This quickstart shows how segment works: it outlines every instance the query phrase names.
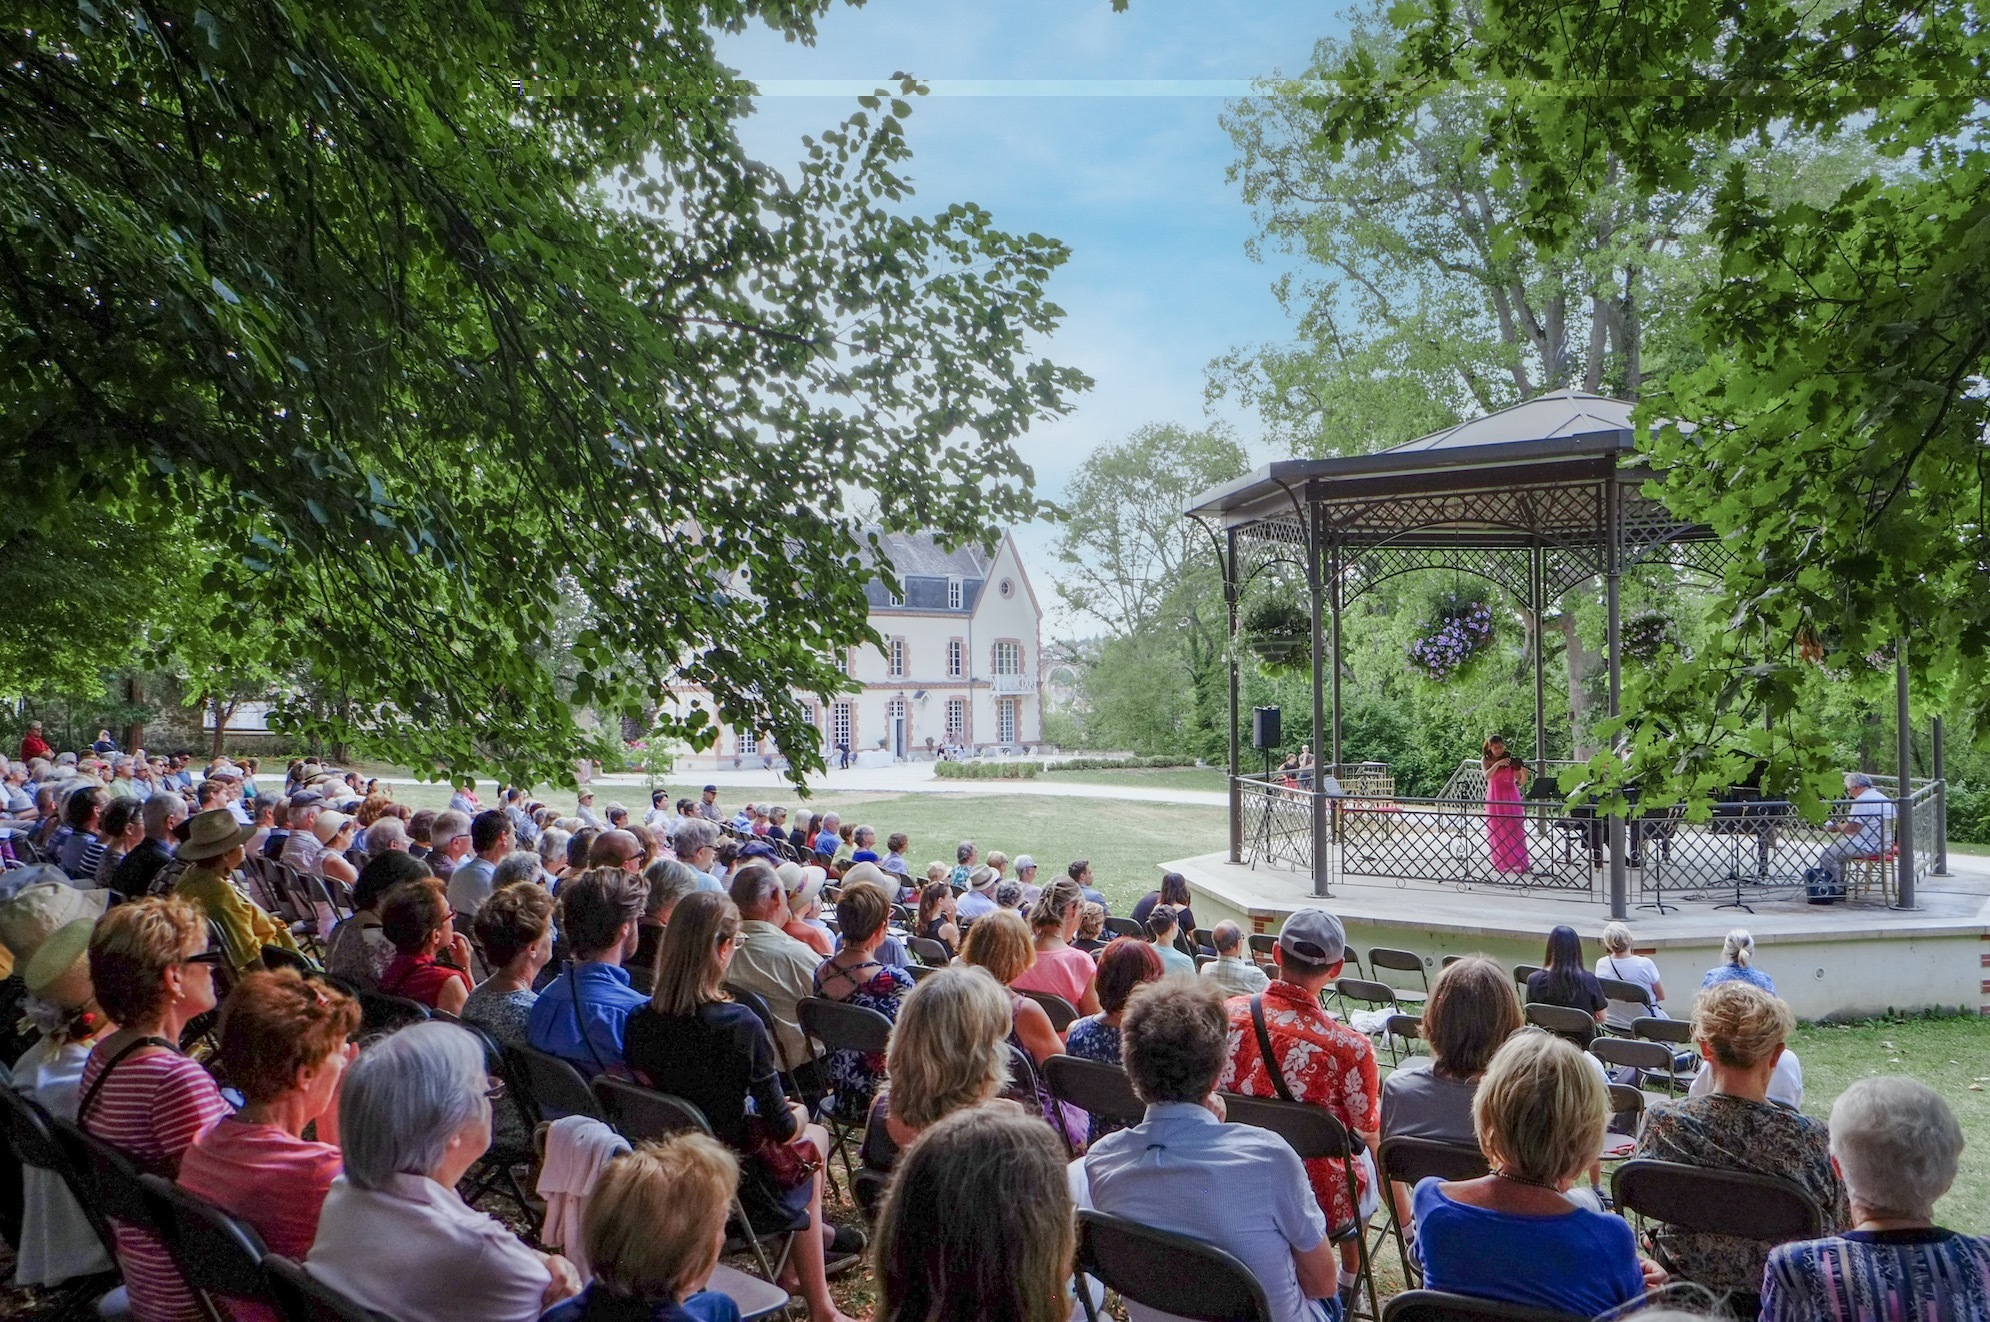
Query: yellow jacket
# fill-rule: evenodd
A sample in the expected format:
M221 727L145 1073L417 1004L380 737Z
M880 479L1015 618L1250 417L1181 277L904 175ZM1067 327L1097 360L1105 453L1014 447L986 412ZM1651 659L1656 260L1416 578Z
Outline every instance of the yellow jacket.
M298 948L287 926L254 903L224 875L209 867L194 864L181 873L173 892L194 902L220 929L228 962L237 975L261 965L261 950L266 944L294 951Z

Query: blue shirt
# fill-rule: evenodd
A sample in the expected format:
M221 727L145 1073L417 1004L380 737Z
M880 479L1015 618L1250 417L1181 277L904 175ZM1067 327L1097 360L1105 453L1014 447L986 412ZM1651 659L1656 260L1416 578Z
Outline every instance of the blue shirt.
M1726 964L1707 971L1700 988L1705 989L1727 981L1740 981L1745 982L1773 995L1775 991L1773 980L1768 974L1751 966Z
M1211 1243L1240 1259L1264 1288L1275 1322L1315 1322L1336 1312L1303 1297L1292 1254L1313 1251L1326 1236L1326 1225L1302 1163L1283 1138L1263 1128L1222 1122L1200 1104L1167 1103L1148 1105L1142 1124L1100 1138L1080 1164L1086 1188L1074 1190L1083 1206ZM1136 1322L1158 1315L1152 1310L1128 1303L1128 1316Z
M589 962L564 971L542 990L527 1019L528 1045L571 1062L584 1077L592 1078L623 1059L624 1028L630 1013L648 1002L648 996L631 986L628 972L618 966ZM576 1018L574 993L576 978L579 985L579 1014ZM580 1024L586 1024L587 1040L580 1037Z
M1634 1232L1624 1219L1574 1206L1564 1215L1522 1215L1473 1206L1452 1200L1441 1191L1441 1180L1431 1176L1419 1182L1412 1198L1418 1243L1424 1264L1426 1288L1591 1317L1642 1296L1644 1289Z
M815 853L833 857L841 846L841 839L838 833L825 830L819 833L812 843L812 848Z
M560 1303L541 1315L540 1322L695 1322L740 1322L741 1314L737 1305L729 1296L710 1290L694 1293L680 1303L670 1301L648 1304L617 1298L591 1284L579 1294Z

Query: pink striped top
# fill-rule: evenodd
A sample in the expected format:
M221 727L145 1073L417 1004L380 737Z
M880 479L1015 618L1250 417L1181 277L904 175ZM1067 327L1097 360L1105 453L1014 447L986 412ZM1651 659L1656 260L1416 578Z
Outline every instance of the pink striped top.
M181 1154L230 1110L210 1075L199 1064L172 1051L148 1050L126 1057L112 1072L81 1123L86 1130L129 1155L140 1168L170 1179L176 1177ZM115 1226L119 1264L129 1291L132 1315L136 1322L198 1322L202 1313L157 1237L121 1223ZM87 1094L109 1058L101 1044L86 1063L80 1083L81 1093Z

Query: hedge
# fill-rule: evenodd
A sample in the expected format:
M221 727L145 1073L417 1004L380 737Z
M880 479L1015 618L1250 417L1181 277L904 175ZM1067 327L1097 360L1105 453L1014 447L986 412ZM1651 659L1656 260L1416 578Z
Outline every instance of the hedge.
M1149 757L1134 756L1121 758L1082 757L1062 760L1054 764L1046 764L1045 769L1052 771L1084 771L1192 767L1196 764L1194 759L1176 756L1155 756Z
M1035 779L1042 769L1042 764L1034 761L992 761L960 762L942 761L935 764L936 778L959 779Z

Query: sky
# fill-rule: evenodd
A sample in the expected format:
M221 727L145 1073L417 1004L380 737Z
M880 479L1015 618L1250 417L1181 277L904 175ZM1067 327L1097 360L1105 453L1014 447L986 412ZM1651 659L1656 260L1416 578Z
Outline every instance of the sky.
M873 0L825 14L813 47L788 42L762 28L720 38L719 56L758 85L762 94L740 132L750 152L783 169L799 160L801 136L834 125L855 108L855 97L904 71L933 86L906 123L918 209L930 211L959 200L979 203L1009 231L1053 235L1074 250L1049 289L1068 317L1045 349L1052 360L1084 370L1096 382L1070 416L1031 428L1019 446L1043 493L1055 500L1085 455L1149 422L1227 421L1248 444L1259 436L1254 418L1223 402L1206 412L1203 391L1207 363L1235 346L1286 338L1290 323L1270 291L1278 268L1249 260L1252 214L1224 175L1233 153L1218 118L1254 78L1302 71L1316 39L1343 26L1328 6L1279 0L1136 0L1121 14L1106 0ZM1045 637L1089 634L1091 622L1067 618L1055 600L1054 530L1042 524L1014 530L1047 615ZM1254 461L1270 457L1252 443Z

